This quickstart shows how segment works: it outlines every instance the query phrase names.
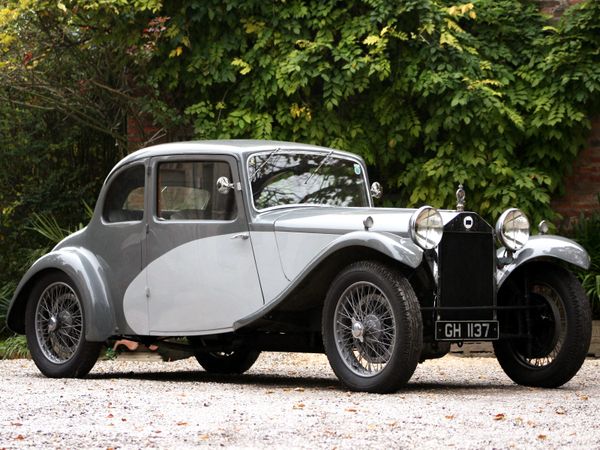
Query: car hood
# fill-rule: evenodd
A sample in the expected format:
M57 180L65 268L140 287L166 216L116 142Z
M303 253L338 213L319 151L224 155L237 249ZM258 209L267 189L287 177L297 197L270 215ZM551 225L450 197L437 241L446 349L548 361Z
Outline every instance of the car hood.
M365 229L364 222L367 217L371 217L374 221L370 231L381 232L390 232L396 234L409 236L409 221L416 209L402 208L360 208L310 207L282 210L274 210L261 214L259 222L277 232L295 232L341 234ZM457 215L457 211L441 211L445 224Z

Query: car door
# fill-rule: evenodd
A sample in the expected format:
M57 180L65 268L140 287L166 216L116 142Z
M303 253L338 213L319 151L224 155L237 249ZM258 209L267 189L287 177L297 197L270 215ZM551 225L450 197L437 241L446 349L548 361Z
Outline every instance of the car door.
M205 334L231 331L236 321L260 309L264 304L256 267L240 185L236 161L234 157L214 155L197 157L173 156L152 159L151 164L153 186L147 232L145 254L149 333L153 335L174 335ZM234 185L225 193L219 192L216 180L221 177L227 177Z

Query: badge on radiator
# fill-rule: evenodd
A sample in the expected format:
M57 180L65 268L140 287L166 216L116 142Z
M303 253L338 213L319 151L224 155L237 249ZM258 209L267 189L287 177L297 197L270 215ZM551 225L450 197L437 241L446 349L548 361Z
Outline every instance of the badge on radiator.
M473 218L470 216L466 216L463 220L463 224L466 230L470 230L473 226L474 222Z

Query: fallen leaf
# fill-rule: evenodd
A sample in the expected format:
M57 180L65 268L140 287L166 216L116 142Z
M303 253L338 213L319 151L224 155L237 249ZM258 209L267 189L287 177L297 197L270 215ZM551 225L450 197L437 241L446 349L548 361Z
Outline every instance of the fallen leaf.
M13 439L18 440L23 440L26 438L22 435L20 434L18 435Z
M208 440L209 438L209 434L203 434L199 436L199 439L204 440Z
M523 425L523 419L521 417L517 417L514 419L514 423L517 425Z
M542 434L541 434L537 436L537 439L542 440L546 440L547 438L547 436Z
M272 394L276 391L272 390L268 390L267 389L266 394Z
M304 409L305 405L305 404L300 402L300 403L295 404L293 407L293 409Z
M356 413L357 411L357 409L352 407L348 407L350 408L346 408L345 411L348 412Z
M122 422L126 422L128 420L126 418L122 418L121 420Z
M445 418L449 420L451 420L455 418L455 416L453 415L446 415Z
M175 425L180 426L187 426L188 424L187 422L181 421L182 422L177 422L177 424Z
M304 392L305 389L301 387L298 387L294 389L294 391L299 392Z
M375 424L368 424L367 427L368 430L375 430L377 427L377 425Z
M13 426L18 426L16 427L22 426L22 423L16 422L11 422L12 427Z
M501 413L494 415L494 420L498 421L506 419L505 418L505 414Z
M562 408L559 408L555 410L556 414L560 415L564 415L566 414L566 410Z
M391 427L395 427L397 425L397 421L389 421L388 420L387 425Z
M585 401L589 400L589 397L586 395L580 395L579 399L580 397L580 399Z
M115 416L111 413L110 413L105 417L109 418L113 418Z

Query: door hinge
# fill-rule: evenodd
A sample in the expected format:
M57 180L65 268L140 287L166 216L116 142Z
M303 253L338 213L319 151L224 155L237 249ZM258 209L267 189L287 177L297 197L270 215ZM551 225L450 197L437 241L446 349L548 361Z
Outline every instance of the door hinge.
M150 289L151 288L147 287L145 289L145 294L147 298L150 298Z

